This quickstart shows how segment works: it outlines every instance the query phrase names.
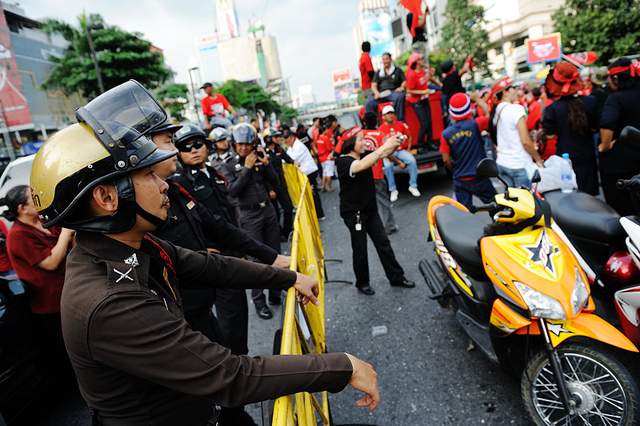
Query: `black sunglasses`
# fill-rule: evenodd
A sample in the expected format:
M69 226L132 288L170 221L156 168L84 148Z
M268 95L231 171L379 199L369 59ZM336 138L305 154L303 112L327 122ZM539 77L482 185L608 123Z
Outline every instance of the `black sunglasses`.
M177 147L180 152L189 152L193 149L200 149L204 144L203 142L199 141L195 142L191 142L186 144L182 144L178 146Z

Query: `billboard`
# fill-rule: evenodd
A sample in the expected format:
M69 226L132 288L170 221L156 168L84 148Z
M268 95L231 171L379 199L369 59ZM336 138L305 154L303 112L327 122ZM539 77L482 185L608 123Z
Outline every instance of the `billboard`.
M561 40L560 33L555 33L536 39L527 39L527 62L530 64L552 62L559 61L562 55Z
M338 70L333 71L332 75L333 87L345 84L351 82L351 74L350 70L348 68L344 69Z
M351 77L351 70L347 68L345 69L336 70L332 72L332 80L334 91L334 96L336 101L341 101L353 99L356 95L356 93L352 78Z
M216 11L218 32L220 36L220 39L225 40L231 38L239 37L239 27L234 0L216 0Z
M6 126L10 128L16 126L30 124L32 120L26 97L22 92L22 83L21 78L11 46L10 32L3 9L0 3L0 113L6 122Z
M370 55L373 57L380 57L383 53L388 52L393 53L394 45L391 24L391 17L389 13L383 12L376 14L363 17L362 24L362 28L363 40L371 42L371 50Z

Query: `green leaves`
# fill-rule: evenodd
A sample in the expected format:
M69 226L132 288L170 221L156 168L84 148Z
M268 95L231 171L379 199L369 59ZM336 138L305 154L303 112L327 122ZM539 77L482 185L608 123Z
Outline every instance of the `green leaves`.
M469 55L473 55L475 64L480 69L488 70L487 65L487 47L489 43L488 35L483 26L485 22L484 15L484 8L473 4L468 0L449 0L447 6L445 14L448 19L442 29L442 40L439 47L445 51L449 52L449 56L457 66L461 66L465 58Z
M638 53L640 42L640 4L635 0L567 0L565 6L556 12L553 17L555 27L562 34L563 50L568 53L591 50L596 51L600 57L598 61L602 64L606 64L612 59L625 55Z
M96 14L86 15L79 15L77 28L59 20L46 20L43 27L48 33L59 32L70 44L61 58L49 58L55 65L47 80L43 84L44 89L61 89L67 96L77 92L89 99L99 94L96 74L90 52L86 30L90 28L97 59L106 91L130 79L135 79L149 89L155 89L170 78L174 74L164 63L164 59L161 53L152 50L152 44L137 33L129 33L115 26L108 26L101 16Z

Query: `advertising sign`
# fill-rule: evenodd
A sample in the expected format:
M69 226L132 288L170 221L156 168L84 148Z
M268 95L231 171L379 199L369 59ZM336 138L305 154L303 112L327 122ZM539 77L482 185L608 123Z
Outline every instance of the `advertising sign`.
M373 57L379 57L386 52L393 52L394 48L393 37L391 27L391 18L389 14L385 12L374 15L371 15L363 18L362 26L363 40L371 42L371 50L370 55Z
M352 82L351 81L351 75L350 71L347 67L346 69L337 70L333 71L332 75L333 87Z
M530 64L559 61L562 54L560 33L554 33L544 37L536 39L527 39L527 62Z
M10 32L6 20L4 12L0 3L0 113L6 122L7 127L11 127L28 124L32 122L31 116L26 98L21 91L22 85L20 74L11 47Z

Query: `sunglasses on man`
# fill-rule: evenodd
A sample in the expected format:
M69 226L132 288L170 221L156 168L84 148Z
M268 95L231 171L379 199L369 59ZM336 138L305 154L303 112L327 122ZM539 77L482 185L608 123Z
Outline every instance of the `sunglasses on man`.
M202 141L193 141L187 143L178 145L177 148L180 152L189 152L193 149L199 149L206 144Z

